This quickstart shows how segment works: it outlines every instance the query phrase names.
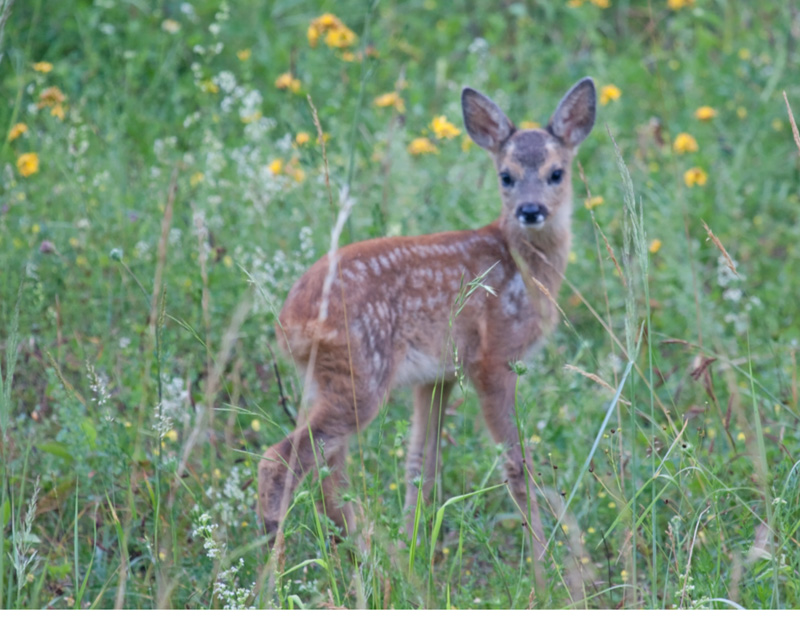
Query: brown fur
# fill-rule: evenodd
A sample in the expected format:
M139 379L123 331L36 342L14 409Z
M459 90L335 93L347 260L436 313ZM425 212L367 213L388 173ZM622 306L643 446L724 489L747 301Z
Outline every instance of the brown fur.
M394 385L416 385L407 466L407 533L411 535L420 479L427 499L437 472L441 421L458 364L473 384L492 438L506 447L506 470L514 497L530 522L540 556L542 532L533 482L525 467L531 461L520 445L513 413L516 377L508 364L521 358L550 330L557 317L553 300L530 286L529 275L555 296L562 280L571 241L571 162L577 146L593 127L595 111L595 89L590 79L583 79L564 97L546 130L517 131L496 105L476 91L465 89L462 100L467 128L474 141L489 151L499 174L507 170L516 180L510 189L501 183L502 211L498 220L478 230L369 240L339 250L325 318L321 318L322 292L330 268L327 256L320 260L292 287L277 325L279 340L303 373L310 371L309 407L296 431L268 450L259 466L259 511L269 532L278 529L299 480L324 462L332 471L323 484L325 513L352 533L356 525L352 506L339 500L349 436L368 425ZM517 211L523 203L546 207L547 219L538 226L522 223ZM484 284L493 290L476 289L456 316L456 304L460 289L485 272ZM564 170L560 183L547 182L555 168Z

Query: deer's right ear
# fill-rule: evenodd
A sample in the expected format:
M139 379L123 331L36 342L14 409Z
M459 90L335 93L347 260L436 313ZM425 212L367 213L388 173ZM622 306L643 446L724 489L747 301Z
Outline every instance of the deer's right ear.
M505 141L514 133L515 127L499 107L490 99L474 89L467 87L462 90L462 107L466 129L470 136L478 145L491 152L497 152Z

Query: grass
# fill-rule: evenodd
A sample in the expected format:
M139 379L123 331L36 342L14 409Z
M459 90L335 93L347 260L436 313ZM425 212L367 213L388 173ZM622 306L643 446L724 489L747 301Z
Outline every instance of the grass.
M700 0L672 10L665 1L593 3L371 2L115 2L42 3L14 3L0 41L0 346L0 481L0 605L4 608L316 608L365 606L371 608L799 608L800 451L797 362L798 156L785 101L799 110L797 17L787 4ZM544 588L534 592L533 562L500 468L500 451L490 443L468 384L453 393L445 425L444 460L436 502L420 511L419 544L411 553L400 542L410 395L400 390L351 449L349 494L365 516L366 554L337 539L314 503L321 495L312 480L299 488L286 523L286 554L272 559L254 513L256 468L261 451L290 432L303 387L289 362L275 358L273 321L293 281L329 248L339 209L351 212L340 241L478 227L496 218L499 203L488 157L460 137L436 139L430 120L443 114L460 129L459 88L468 84L494 97L516 121L546 122L560 94L585 74L610 96L578 157L585 182L576 181L573 253L559 298L565 321L520 373L517 394L520 434L532 450L548 540ZM308 25L331 10L357 37L348 47L309 46ZM697 151L682 151L672 145L682 131L696 139ZM425 136L437 153L409 154L407 147ZM327 139L322 152L308 95ZM376 97L397 91L390 105L377 106ZM695 116L706 105L717 113L706 120ZM274 86L289 71L288 89ZM28 128L11 140L18 122Z

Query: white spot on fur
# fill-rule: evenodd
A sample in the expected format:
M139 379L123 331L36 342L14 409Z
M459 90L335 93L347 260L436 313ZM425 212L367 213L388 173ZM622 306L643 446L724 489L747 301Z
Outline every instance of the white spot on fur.
M503 291L501 298L501 303L503 311L507 316L514 317L518 316L522 305L525 300L527 293L521 274L518 271Z

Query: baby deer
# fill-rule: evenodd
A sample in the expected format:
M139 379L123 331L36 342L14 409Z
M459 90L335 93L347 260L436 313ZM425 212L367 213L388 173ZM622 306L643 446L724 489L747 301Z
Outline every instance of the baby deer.
M406 474L407 537L415 535L414 514L421 484L423 497L428 498L437 473L442 419L458 366L473 384L492 438L505 446L505 465L509 486L532 531L536 555L542 554L542 531L528 454L522 447L514 416L516 375L510 366L537 344L558 320L554 298L562 280L570 247L572 202L571 165L578 145L589 135L595 121L596 93L593 81L586 77L572 87L559 104L545 129L518 130L495 103L470 87L462 91L462 107L466 128L473 141L490 153L497 171L502 205L499 219L481 229L369 240L343 247L332 260L324 256L294 285L279 317L277 332L281 345L305 376L306 405L296 431L268 450L259 464L259 511L268 533L274 533L285 516L295 488L306 473L326 466L322 484L324 511L335 522L352 533L356 522L351 503L342 501L340 490L345 481L345 460L350 436L371 423L393 386L415 385ZM483 286L464 299L465 286L480 277Z

